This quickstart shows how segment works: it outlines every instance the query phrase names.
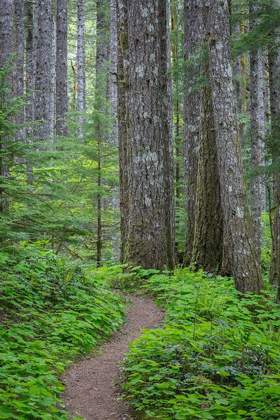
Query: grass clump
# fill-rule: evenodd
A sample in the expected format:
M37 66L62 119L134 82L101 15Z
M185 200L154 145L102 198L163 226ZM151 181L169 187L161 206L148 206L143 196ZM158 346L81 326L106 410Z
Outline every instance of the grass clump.
M61 419L69 419L59 398L64 387L57 377L77 355L90 351L102 338L106 338L122 323L124 305L122 299L106 289L105 269L92 271L87 267L59 256L53 251L45 248L40 244L25 245L20 248L9 248L0 254L1 271L0 290L0 314L1 318L0 337L0 419Z
M146 280L146 287L165 307L167 315L164 327L152 331L146 330L144 335L132 344L125 363L125 381L123 386L128 399L143 418L164 420L171 419L183 420L192 419L250 419L255 420L264 419L271 420L280 418L280 314L279 307L274 301L274 293L266 292L259 296L247 294L245 298L241 299L231 280L218 277L213 278L201 273L193 273L184 269L176 271L172 277L162 274L155 274Z

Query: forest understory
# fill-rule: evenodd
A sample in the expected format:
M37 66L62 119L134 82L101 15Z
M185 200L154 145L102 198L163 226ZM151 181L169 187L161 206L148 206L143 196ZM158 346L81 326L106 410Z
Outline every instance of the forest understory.
M280 419L280 36L280 0L0 0L0 419L23 420L148 420L273 420Z

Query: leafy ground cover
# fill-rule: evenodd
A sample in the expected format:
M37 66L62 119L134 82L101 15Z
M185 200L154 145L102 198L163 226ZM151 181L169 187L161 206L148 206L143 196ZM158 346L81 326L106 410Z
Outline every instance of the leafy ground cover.
M156 296L159 303L164 305L167 315L164 327L151 331L147 330L143 336L132 344L125 362L125 378L123 386L127 397L143 419L175 419L179 420L196 419L254 419L280 419L280 314L279 305L274 302L274 292L267 291L259 296L248 295L241 299L231 280L218 277L211 277L201 273L193 273L185 269L175 271L174 277L163 274L154 274L147 279L144 288Z
M121 298L108 290L104 279L110 276L110 269L105 270L106 274L101 269L93 271L83 265L70 262L50 250L43 248L41 243L15 248L7 248L5 252L0 253L1 274L0 281L0 315L1 319L0 334L0 419L69 419L59 398L64 387L57 377L78 354L89 352L102 338L106 338L122 323L124 304Z

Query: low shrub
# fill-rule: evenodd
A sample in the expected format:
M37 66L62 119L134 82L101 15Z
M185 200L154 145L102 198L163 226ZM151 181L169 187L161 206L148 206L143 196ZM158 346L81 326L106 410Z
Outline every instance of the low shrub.
M0 254L1 273L0 288L0 314L1 318L0 337L0 419L69 419L58 397L64 388L57 377L75 357L76 355L90 351L102 338L106 338L122 323L124 306L122 298L105 288L105 269L94 271L80 263L70 262L65 258L57 255L54 251L46 249L40 244L25 245L20 249L11 247Z
M166 420L171 419L183 420L192 419L264 419L271 420L280 418L280 349L280 314L279 307L274 301L274 293L265 291L261 296L249 295L241 299L231 280L218 277L214 278L202 273L193 273L184 269L176 271L174 276L156 274L146 280L146 289L158 298L158 303L164 305L167 313L164 328L145 331L144 335L132 344L125 362L125 378L123 386L126 396L137 411L145 418Z

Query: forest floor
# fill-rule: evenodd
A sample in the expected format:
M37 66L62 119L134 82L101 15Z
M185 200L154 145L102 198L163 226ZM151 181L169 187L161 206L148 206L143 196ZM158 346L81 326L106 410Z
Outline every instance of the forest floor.
M91 357L81 360L69 368L66 372L63 378L63 382L66 388L63 396L65 407L74 417L79 417L85 420L127 420L132 419L133 414L125 401L120 399L121 393L120 379L121 375L121 366L119 362L123 360L125 354L128 350L129 343L133 341L141 335L141 329L152 328L163 320L163 309L156 306L151 298L129 295L126 300L132 305L129 305L126 314L127 320L121 329L112 335L110 342L104 343L100 349Z

